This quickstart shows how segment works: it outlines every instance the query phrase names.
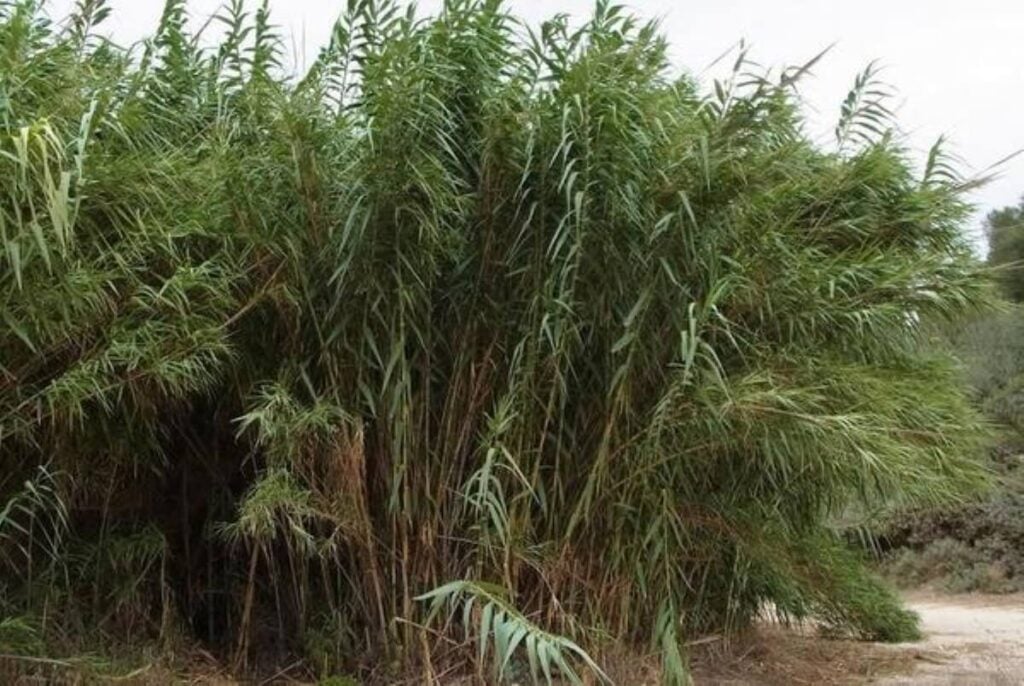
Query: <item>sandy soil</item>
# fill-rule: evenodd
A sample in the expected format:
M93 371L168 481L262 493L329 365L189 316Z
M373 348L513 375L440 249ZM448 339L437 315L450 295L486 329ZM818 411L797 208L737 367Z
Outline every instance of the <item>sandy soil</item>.
M884 678L873 682L889 686L904 685L924 686L957 685L974 686L1024 684L1024 596L929 596L919 595L908 598L909 605L920 614L925 637L923 642L896 646L892 649L913 651L915 668L910 675Z
M838 686L873 684L881 686L996 686L1024 685L1024 594L1000 596L922 594L909 595L906 603L921 616L924 639L916 643L886 644L824 639L811 627L781 627L769 624L760 626L752 635L723 651L712 651L697 658L694 665L695 686ZM639 679L635 670L629 677L615 680L624 684L657 684L657 679Z

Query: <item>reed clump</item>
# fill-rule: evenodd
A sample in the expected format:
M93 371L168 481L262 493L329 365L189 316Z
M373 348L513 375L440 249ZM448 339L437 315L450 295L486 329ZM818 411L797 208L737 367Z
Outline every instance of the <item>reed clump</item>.
M53 24L33 0L7 0L0 5L0 454L3 465L3 611L26 646L87 636L125 642L183 637L200 642L242 671L297 655L322 675L348 673L383 682L408 669L427 680L463 670L487 681L516 674L573 680L601 672L601 654L611 641L658 653L666 683L686 683L686 641L741 630L767 605L789 620L815 617L841 633L895 640L914 635L916 623L834 532L842 514L886 504L947 501L984 481L973 455L982 427L956 383L950 360L924 351L919 321L957 318L988 300L990 290L962 235L967 187L937 145L920 172L903 149L873 70L861 75L842 108L834 146L806 136L795 90L811 64L774 73L757 69L740 53L732 76L708 88L670 71L659 30L602 1L579 27L561 16L530 30L492 0L449 0L436 17L422 18L387 0L350 0L312 69L290 77L268 8L230 1L200 37L188 33L185 0L169 0L153 37L128 50L96 31L109 12L101 0L81 0L73 14Z

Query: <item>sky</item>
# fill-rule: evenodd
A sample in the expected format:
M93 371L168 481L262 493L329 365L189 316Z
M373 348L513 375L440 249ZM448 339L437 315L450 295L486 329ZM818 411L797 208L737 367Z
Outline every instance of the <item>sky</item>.
M742 39L750 46L749 56L765 67L802 64L828 46L834 45L801 86L811 134L826 145L842 102L856 75L875 59L883 67L882 78L896 90L894 104L899 125L906 132L911 150L921 158L939 135L945 134L970 171L979 172L1024 147L1024 0L843 0L627 0L624 4L641 17L658 19L669 42L673 68L694 74L709 84L728 60L709 70L708 66ZM270 0L272 19L290 39L289 47L297 68L308 65L326 39L345 0ZM155 28L164 0L107 0L114 13L102 28L117 41L126 45L146 37ZM980 222L987 210L1016 203L1024 193L1024 154L999 167L1000 177L971 196L978 209L972 228L980 245ZM507 0L511 11L534 25L558 12L582 19L591 14L592 0ZM190 0L189 7L193 22L199 26L223 4L223 0ZM47 7L55 18L63 17L74 0L50 0ZM420 14L435 13L442 0L420 0Z

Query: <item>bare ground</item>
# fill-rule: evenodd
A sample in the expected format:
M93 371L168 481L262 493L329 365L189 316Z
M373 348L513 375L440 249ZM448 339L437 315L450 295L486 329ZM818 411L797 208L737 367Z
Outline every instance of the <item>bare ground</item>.
M881 686L1004 686L1024 684L1024 595L991 596L915 594L908 597L908 605L920 614L925 638L915 643L888 645L823 639L810 630L803 631L772 626L763 627L740 643L718 653L708 652L696 660L694 675L696 685L747 686L780 686L784 685L833 686L853 684L877 684Z
M957 685L974 686L989 685L1006 686L1024 683L1024 595L994 596L932 596L911 596L908 603L921 617L926 639L921 642L893 648L915 651L916 669L910 675L889 677L876 682L887 686L904 685Z

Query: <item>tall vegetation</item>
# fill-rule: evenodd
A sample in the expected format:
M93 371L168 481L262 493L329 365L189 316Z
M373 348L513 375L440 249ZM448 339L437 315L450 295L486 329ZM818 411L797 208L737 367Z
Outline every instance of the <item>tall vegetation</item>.
M957 318L989 297L962 233L964 183L934 150L922 176L907 159L872 71L859 78L842 109L835 146L817 146L803 132L795 87L811 65L765 74L739 55L733 75L705 93L694 80L669 74L663 36L604 1L580 27L560 16L530 31L494 0L449 0L440 15L425 20L387 0L351 0L311 70L297 78L284 77L282 41L264 3L253 10L231 0L206 30L224 32L216 44L187 33L185 0L168 0L155 35L131 52L94 32L107 13L102 0L84 0L57 26L31 0L0 1L0 457L17 527L4 539L2 609L52 643L87 635L121 641L193 638L247 670L290 652L324 673L347 671L386 681L399 664L429 680L462 668L489 680L524 669L540 679L600 672L602 648L612 639L661 654L666 684L686 681L685 642L704 633L742 630L769 603L783 618L817 617L835 629L870 638L903 638L915 625L830 526L848 508L948 500L983 478L971 455L981 431L946 359L921 352L918 321Z

